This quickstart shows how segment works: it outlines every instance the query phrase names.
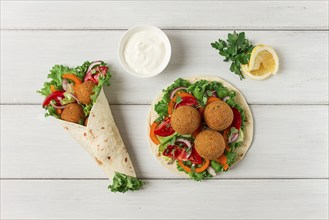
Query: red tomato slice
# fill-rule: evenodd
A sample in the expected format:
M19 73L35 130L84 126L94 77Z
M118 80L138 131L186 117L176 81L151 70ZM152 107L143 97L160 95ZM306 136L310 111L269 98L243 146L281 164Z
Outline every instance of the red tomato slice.
M108 70L108 67L104 66L100 66L96 67L89 71L86 75L84 79L84 81L91 81L96 84L98 84L99 80L99 76L101 75L105 76ZM91 72L95 71L95 73L94 74Z
M188 160L189 153L186 150L185 145L184 147L180 147L176 145L169 145L165 150L163 153L164 156L170 157L176 159L185 161Z
M163 153L163 155L169 157L179 160L185 161L189 160L194 164L202 164L204 159L198 154L194 147L192 147L192 152L187 152L188 146L182 142L176 142L175 145L171 145L167 146L167 147Z
M201 164L203 163L203 159L198 153L195 149L196 148L192 147L192 153L190 157L189 158L190 161L194 164Z
M167 119L166 119L160 124L159 125L154 131L155 134L163 137L169 136L175 133L175 132L170 123L171 119L169 118Z
M191 106L196 108L200 105L199 104L196 98L194 97L183 97L181 102L178 104L177 104L175 108L177 108L181 106Z
M235 108L232 108L234 116L233 122L232 122L231 126L232 126L239 130L240 129L242 124L242 120L240 112Z

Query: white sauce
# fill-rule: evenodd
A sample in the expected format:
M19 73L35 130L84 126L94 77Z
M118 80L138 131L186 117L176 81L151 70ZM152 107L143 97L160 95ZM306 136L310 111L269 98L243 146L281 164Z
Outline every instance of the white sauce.
M146 76L158 71L164 65L163 63L165 60L166 50L164 41L158 33L154 31L139 31L141 32L134 33L127 41L124 47L123 54L124 59L127 65L138 74Z

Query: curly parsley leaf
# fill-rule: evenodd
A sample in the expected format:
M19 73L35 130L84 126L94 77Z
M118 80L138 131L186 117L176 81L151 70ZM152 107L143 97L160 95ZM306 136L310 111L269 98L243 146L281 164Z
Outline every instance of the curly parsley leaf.
M113 192L121 192L123 193L129 191L133 191L141 189L144 184L141 180L139 180L135 177L128 176L124 174L116 172L114 178L113 176L113 180L112 185L109 185L108 188L109 189Z
M241 65L243 65L248 64L250 57L252 51L254 47L246 37L244 32L242 32L238 33L234 31L233 34L229 33L226 41L221 39L210 44L214 49L218 50L219 55L223 56L224 58L223 62L227 62L231 61L230 71L236 74L240 77L241 81L244 77L241 71Z

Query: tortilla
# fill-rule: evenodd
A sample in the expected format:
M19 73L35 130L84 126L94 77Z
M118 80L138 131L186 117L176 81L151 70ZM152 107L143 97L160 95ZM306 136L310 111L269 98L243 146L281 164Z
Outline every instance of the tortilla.
M246 101L241 92L232 85L224 80L218 77L204 76L200 76L196 77L184 78L192 83L202 79L209 81L215 81L220 82L226 87L236 92L235 100L245 111L246 119L244 129L243 131L244 135L244 139L242 145L236 148L235 151L237 154L235 161L230 167L230 169L243 159L247 152L252 142L253 136L253 119L251 111ZM177 168L176 163L170 164L158 153L158 145L155 145L150 138L149 139L149 144L151 148L153 154L161 163L164 166L175 173L188 177L188 174L178 171ZM155 105L162 99L163 93L162 93L153 100L150 111L147 118L147 125L148 137L149 137L150 127L154 120L158 118L158 114L154 110Z
M88 123L86 127L81 125L57 119L69 134L81 145L105 172L109 179L113 178L115 171L132 177L137 177L127 150L121 137L112 115L110 107L103 90L102 89L92 108L88 119Z

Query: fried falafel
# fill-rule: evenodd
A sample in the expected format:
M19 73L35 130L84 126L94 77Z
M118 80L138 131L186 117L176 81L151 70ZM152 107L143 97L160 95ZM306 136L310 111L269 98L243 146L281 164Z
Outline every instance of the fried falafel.
M96 84L90 81L86 81L78 85L76 85L75 89L75 93L78 99L81 103L86 104L86 105L91 103L91 97L94 93L93 90L96 85Z
M225 142L223 137L219 132L212 130L204 130L197 135L194 143L196 151L205 159L214 160L218 158L224 153L225 147Z
M201 117L197 109L194 108L190 106L182 106L175 109L175 110L172 115L171 120L171 124L173 128L177 133L182 134L191 134L199 128L201 121Z
M66 105L61 115L61 119L69 122L78 123L85 119L85 115L82 106L76 103L73 103Z
M233 112L230 106L223 101L215 101L207 105L204 111L204 119L206 123L210 128L214 130L221 131L225 129L231 125L234 117Z

